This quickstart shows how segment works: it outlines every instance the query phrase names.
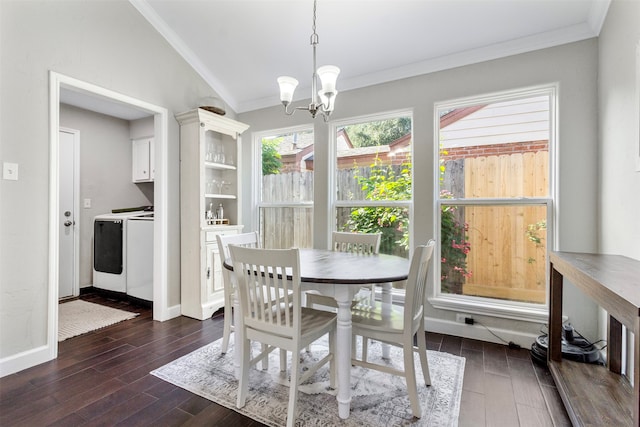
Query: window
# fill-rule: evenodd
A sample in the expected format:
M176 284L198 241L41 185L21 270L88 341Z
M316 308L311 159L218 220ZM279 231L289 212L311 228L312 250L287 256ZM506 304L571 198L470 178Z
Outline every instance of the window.
M335 184L336 230L345 231L371 233L378 232L382 233L380 252L409 257L412 192L412 167L411 160L412 128L411 112L399 112L337 123L332 126L334 138Z
M259 233L262 239L262 248L312 248L313 214L313 155L314 137L313 130L305 127L261 133L253 137L256 143L261 172L258 176L259 182L256 188L260 188L257 204Z
M465 309L480 313L503 315L538 322L548 303L547 256L552 218L552 172L555 87L547 87L518 92L440 104L435 107L439 125L437 132L439 142L436 172L436 216L438 223L436 233L441 243L437 259L437 286L432 304L438 308Z

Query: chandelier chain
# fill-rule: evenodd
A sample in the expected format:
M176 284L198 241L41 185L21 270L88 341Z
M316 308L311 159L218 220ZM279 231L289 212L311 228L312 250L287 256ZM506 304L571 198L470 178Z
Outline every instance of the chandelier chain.
M313 11L313 21L312 28L313 36L314 34L317 38L316 29L316 12L317 0L314 0Z

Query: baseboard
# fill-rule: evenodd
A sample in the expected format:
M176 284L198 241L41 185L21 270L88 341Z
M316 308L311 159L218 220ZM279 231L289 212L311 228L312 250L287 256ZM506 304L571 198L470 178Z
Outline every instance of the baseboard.
M0 378L49 361L55 359L55 356L51 356L51 350L49 346L42 346L37 348L33 349L7 357L0 360Z
M506 345L509 341L517 344L523 348L529 349L539 334L535 334L498 328L490 327L491 331L506 341L505 343L489 332L485 327L478 324L470 325L447 320L425 317L425 325L428 332L434 332L449 335Z
M166 312L165 310L165 315L163 319L153 319L156 320L165 321L178 317L182 315L181 310L181 305L179 304L167 308Z

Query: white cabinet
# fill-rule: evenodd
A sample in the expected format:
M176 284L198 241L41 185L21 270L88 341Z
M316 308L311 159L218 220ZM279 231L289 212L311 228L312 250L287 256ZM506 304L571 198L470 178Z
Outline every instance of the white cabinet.
M181 250L181 310L183 315L202 320L210 317L215 311L224 306L224 288L215 235L220 234L235 234L243 231L240 199L241 177L239 160L241 156L240 134L249 127L245 124L201 109L197 109L176 115L180 128ZM208 211L215 212L221 203L225 214L222 218L208 218Z
M143 138L132 140L132 182L154 182L154 138Z

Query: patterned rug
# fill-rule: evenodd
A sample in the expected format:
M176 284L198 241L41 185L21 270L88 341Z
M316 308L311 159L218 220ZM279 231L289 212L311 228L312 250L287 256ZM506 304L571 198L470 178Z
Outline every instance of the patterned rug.
M121 322L138 316L138 314L101 305L80 300L71 301L59 304L58 321L58 341L63 341L69 338Z
M351 367L351 412L348 420L341 420L337 414L336 391L329 388L328 373L328 364L321 368L318 372L299 388L297 425L304 426L457 426L459 413L465 362L465 358L428 350L428 360L432 383L432 387L425 387L417 356L418 389L423 415L420 419L412 417L405 381L399 377L359 367ZM276 427L285 425L289 389L286 374L279 371L279 351L271 353L268 371L255 369L250 372L249 391L245 407L240 409L235 407L238 383L234 376L234 358L232 337L228 354L220 355L221 339L201 348L154 371L151 374L269 426ZM394 347L391 348L391 360L382 361L380 343L371 343L369 350L369 360L402 367L402 351ZM312 353L301 352L303 366L313 360L320 360L328 350L325 342L312 345Z

